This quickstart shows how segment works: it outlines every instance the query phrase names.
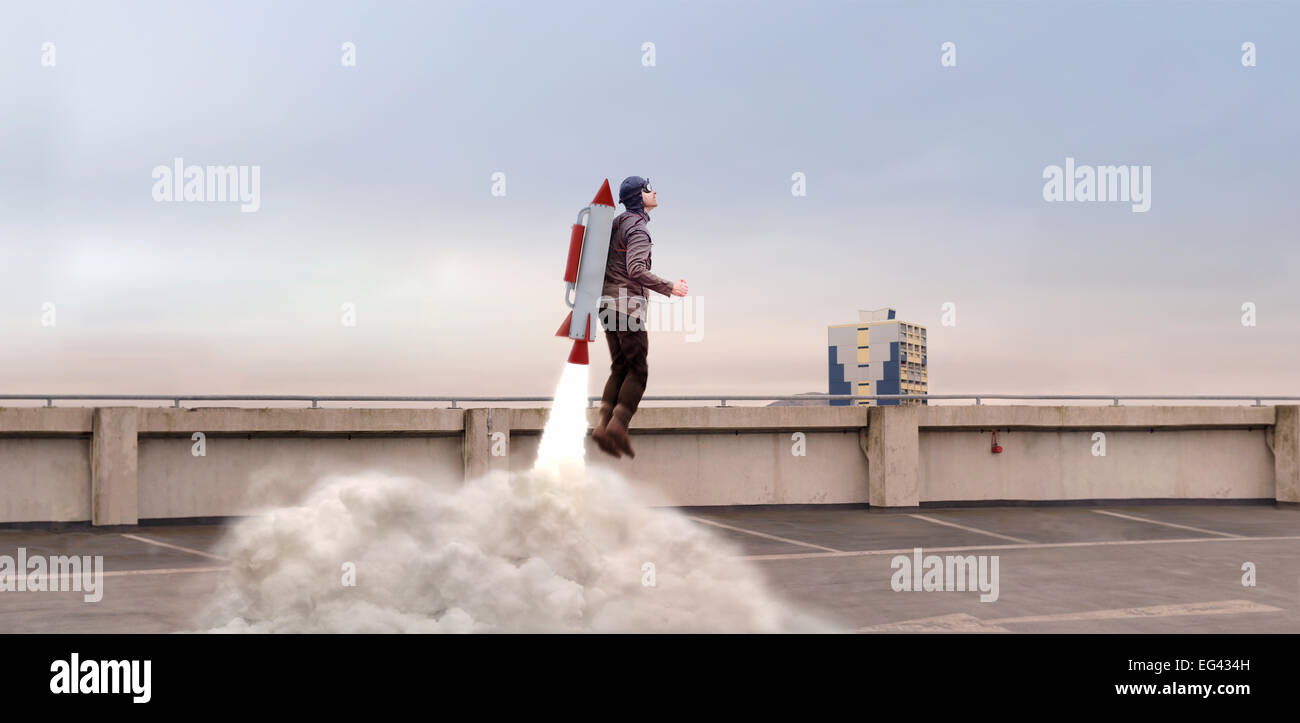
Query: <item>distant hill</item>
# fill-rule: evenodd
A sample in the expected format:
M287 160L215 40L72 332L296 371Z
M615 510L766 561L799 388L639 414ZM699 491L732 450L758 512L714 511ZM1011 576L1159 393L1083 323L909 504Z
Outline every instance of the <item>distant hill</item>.
M771 407L794 406L829 406L829 400L821 399L810 399L808 400L783 400L771 402L767 406ZM796 396L828 394L825 392L804 392Z

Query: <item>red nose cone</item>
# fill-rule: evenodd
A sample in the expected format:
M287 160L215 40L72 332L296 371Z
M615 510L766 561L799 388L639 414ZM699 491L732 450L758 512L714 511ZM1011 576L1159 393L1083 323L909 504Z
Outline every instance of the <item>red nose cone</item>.
M589 360L587 342L580 340L575 340L570 354L567 363L574 364L589 365Z
M615 205L609 183L608 179L605 179L603 184L598 192L592 202L593 205L603 205L612 207Z

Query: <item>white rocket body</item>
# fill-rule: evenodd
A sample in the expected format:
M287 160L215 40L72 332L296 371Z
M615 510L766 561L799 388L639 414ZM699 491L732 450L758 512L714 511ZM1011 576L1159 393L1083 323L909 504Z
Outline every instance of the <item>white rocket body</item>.
M569 255L565 276L565 302L572 310L557 334L574 340L574 346L569 359L570 363L586 364L588 359L586 343L594 341L599 327L599 306L603 291L613 221L617 214L607 178L592 204L580 211L571 234ZM586 225L580 223L586 215Z

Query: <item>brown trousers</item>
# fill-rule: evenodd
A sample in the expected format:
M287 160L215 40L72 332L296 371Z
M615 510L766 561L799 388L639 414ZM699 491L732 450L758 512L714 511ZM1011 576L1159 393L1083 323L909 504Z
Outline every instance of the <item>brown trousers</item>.
M648 378L648 333L643 327L636 331L627 330L632 327L626 316L610 313L607 317L601 315L611 358L611 371L602 394L602 404L622 405L631 413L635 413L645 390Z

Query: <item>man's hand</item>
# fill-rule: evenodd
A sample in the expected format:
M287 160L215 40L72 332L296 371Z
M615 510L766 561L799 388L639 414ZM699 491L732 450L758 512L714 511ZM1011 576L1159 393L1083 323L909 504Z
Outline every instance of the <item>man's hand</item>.
M688 291L687 283L682 279L680 279L674 284L671 292L673 296L683 297L687 295Z

